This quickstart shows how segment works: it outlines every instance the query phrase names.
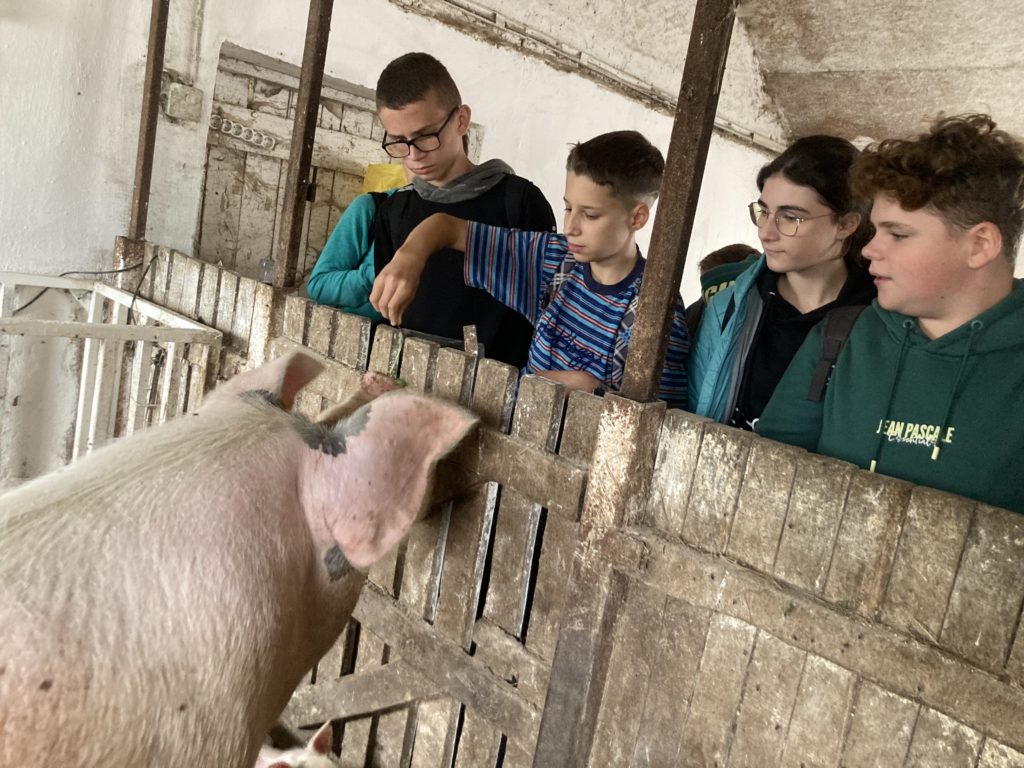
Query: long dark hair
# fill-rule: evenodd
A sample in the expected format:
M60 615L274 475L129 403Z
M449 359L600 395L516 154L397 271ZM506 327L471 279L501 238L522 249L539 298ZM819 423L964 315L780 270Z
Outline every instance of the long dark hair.
M861 216L860 225L848 239L844 259L848 268L864 268L861 250L871 238L873 233L868 214L871 202L853 193L851 182L851 169L860 152L854 145L845 139L828 135L814 135L797 139L780 155L760 169L757 176L757 185L760 192L768 178L778 174L795 184L812 188L837 216L858 212Z

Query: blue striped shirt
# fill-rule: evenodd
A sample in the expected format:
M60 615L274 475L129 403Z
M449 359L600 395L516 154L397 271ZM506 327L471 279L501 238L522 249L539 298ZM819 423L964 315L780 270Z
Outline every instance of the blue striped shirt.
M640 256L631 273L615 285L604 285L593 279L589 264L577 262L547 302L548 288L569 251L565 235L515 230L470 222L466 246L465 279L467 285L485 290L501 302L528 318L535 327L525 372L573 370L592 374L607 390L619 390L622 376L615 376L613 357L623 315L639 293L645 262ZM685 407L687 396L687 362L689 343L682 301L677 303L658 395L674 407ZM625 328L620 331L627 343L633 329Z

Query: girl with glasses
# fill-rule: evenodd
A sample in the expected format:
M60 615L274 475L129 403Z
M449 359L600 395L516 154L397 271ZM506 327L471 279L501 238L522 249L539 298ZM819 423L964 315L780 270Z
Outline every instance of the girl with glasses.
M866 202L853 194L849 182L850 169L859 152L851 143L838 137L819 135L799 139L757 173L759 195L747 208L764 250L760 258L738 277L734 285L715 295L704 313L691 354L689 408L698 414L751 431L788 365L811 329L834 307L870 304L876 290L859 251L871 235Z

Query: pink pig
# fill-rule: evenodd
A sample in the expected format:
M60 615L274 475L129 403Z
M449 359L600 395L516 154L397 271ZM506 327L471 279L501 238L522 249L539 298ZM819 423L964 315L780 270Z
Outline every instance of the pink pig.
M349 413L372 396L363 393L331 415L337 424L312 423L286 412L298 390L319 373L321 365L304 353L295 353L236 377L212 393L200 412L116 442L55 473L26 484L0 497L0 768L35 766L192 766L226 768L253 766L263 739L306 672L330 648L347 621L366 577L362 570L377 560L404 535L424 506L434 465L468 433L476 419L460 408L428 397L393 391Z

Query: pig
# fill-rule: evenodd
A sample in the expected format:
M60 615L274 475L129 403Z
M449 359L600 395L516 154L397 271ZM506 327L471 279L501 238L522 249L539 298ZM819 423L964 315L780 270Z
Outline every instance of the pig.
M326 423L314 423L287 412L297 393L323 366L308 354L296 352L232 379L209 394L200 411L116 441L55 473L24 484L0 497L0 768L32 766L197 766L209 768L253 768L261 743L303 677L336 640L350 616L370 566L398 542L424 508L435 464L471 431L476 418L456 405L404 391L389 392L367 403L369 393L329 414Z
M333 734L332 724L328 721L311 738L305 747L300 749L278 750L268 746L261 747L257 759L255 768L334 768L337 764L330 756L330 751Z

